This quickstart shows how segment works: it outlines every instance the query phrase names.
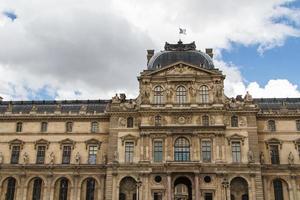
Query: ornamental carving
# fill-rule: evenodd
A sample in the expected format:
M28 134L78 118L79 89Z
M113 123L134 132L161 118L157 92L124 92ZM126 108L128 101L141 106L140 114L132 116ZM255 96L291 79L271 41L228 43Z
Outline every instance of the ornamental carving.
M118 126L121 127L126 127L126 122L127 122L125 118L124 117L120 117L118 121Z
M244 141L246 137L242 135L237 134L233 134L233 135L227 137L228 143L228 145L230 145L232 141L241 141L242 143L242 145L244 145Z

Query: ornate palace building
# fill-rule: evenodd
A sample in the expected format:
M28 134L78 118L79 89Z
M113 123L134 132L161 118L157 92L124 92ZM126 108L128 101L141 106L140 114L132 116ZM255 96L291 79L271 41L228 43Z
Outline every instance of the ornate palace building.
M213 53L211 48L204 52L197 50L195 43L184 44L180 41L176 44L165 43L165 50L157 53L149 49L147 67L138 77L139 87L139 96L135 99L127 99L125 94L119 94L109 100L61 101L10 101L0 100L0 200L6 200L300 200L300 99L253 99L250 94L240 95L234 98L230 98L224 95L224 81L225 77L212 61Z

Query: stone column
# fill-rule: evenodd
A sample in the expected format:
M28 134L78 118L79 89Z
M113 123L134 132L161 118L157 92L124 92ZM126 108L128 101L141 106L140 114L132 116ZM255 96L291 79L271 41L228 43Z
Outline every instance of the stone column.
M199 173L195 173L195 200L199 200L200 199L199 192Z
M172 200L172 187L171 178L171 174L168 174L167 177L167 198L168 200Z
M249 188L249 199L251 200L255 200L256 198L256 193L255 178L255 174L250 174L250 179L251 183L250 181L251 186Z

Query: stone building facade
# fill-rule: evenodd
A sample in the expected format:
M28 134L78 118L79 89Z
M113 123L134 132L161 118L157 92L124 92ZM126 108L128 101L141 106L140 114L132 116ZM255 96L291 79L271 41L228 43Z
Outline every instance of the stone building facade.
M147 67L138 77L139 87L139 96L135 99L127 99L125 94L116 95L111 100L49 101L6 101L0 98L0 200L156 200L300 200L300 99L295 98L283 99L253 99L250 94L229 98L224 95L224 81L225 77L212 61L212 49L207 49L205 53L197 50L195 43L184 44L180 41L176 44L165 43L165 50L157 53L149 49Z

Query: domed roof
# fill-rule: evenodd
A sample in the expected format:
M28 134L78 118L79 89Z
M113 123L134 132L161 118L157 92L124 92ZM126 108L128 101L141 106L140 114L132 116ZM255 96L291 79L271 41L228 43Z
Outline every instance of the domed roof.
M214 69L214 65L212 60L210 56L207 54L196 49L195 41L189 44L184 44L179 40L180 41L176 44L170 44L166 42L165 46L165 50L155 54L152 56L148 63L148 70L153 70L157 69L162 68L176 62L181 61L206 69Z

